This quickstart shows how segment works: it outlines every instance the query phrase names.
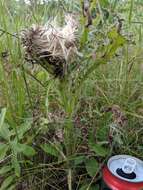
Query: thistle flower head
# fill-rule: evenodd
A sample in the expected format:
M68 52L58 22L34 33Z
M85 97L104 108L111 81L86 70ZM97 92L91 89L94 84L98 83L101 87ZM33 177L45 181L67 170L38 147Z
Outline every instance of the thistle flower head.
M76 50L76 39L77 23L75 19L74 19L72 15L67 14L66 16L65 14L65 25L62 27L58 26L58 24L54 21L42 26L33 25L30 29L23 30L22 34L21 35L22 41L23 47L24 45L26 55L28 59L32 60L33 62L38 63L41 65L52 74L56 75L54 76L64 75L65 66L72 58L75 54Z

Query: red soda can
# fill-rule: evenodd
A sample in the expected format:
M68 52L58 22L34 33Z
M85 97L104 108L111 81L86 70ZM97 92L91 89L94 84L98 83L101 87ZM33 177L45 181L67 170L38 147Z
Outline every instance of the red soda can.
M127 155L117 155L110 158L107 163L107 166L104 166L102 173L104 183L106 184L109 189L114 190L143 190L143 161L135 157Z

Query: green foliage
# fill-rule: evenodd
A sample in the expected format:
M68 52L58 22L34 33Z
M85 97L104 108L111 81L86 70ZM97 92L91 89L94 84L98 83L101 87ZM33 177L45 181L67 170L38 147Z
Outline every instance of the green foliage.
M17 155L18 156L17 152L13 152L13 155L11 161L12 166L13 166L16 177L20 177L21 171L20 163L19 163L18 159Z
M96 159L92 158L87 160L86 160L85 164L86 168L87 171L90 176L93 177L96 175L97 175L98 169L99 169L99 165Z
M103 157L107 156L109 152L108 148L104 148L102 145L98 144L89 144L91 150L94 151L97 156L99 156Z
M3 144L1 142L0 147L0 160L3 160L5 157L9 147L7 146L9 145Z
M20 153L22 153L26 156L34 156L36 153L34 149L30 146L25 144L22 144L15 142L13 143L12 144L13 148L15 152Z
M0 132L0 137L3 139L5 143L1 143L0 146L0 160L2 161L6 159L7 157L8 152L10 153L11 151L11 167L10 165L6 165L0 169L0 173L3 174L14 170L15 174L15 176L20 177L21 173L21 171L20 160L18 159L20 154L29 157L34 156L36 153L34 149L31 146L24 144L19 143L18 140L21 140L23 139L23 135L29 130L29 125L24 124L22 125L21 126L19 130L15 129L14 131L11 127L11 130L10 127L6 122L5 124L5 120L6 108L2 109L0 117L1 118L0 123L1 123ZM10 176L5 179L2 184L1 189L5 189L9 187L10 189L14 189L15 185L10 186L14 178L14 174L13 176ZM19 138L20 135L20 139Z
M43 144L45 145L41 145L41 147L44 151L50 155L57 157L58 157L59 154L56 148L49 144Z
M0 175L6 174L7 172L11 171L11 166L6 165L8 166L3 166L0 170Z
M3 182L0 188L0 190L4 190L9 189L9 186L13 183L14 177L15 176L10 176L6 178Z
M142 94L143 90L142 59L142 1L126 1L92 0L89 8L92 18L92 25L86 27L86 22L88 18L83 16L82 9L82 5L83 1L71 0L62 0L45 2L41 4L34 0L32 0L30 5L26 4L23 0L19 1L11 0L1 0L0 3L0 164L0 176L1 174L0 190L13 190L21 189L34 190L55 189L98 190L102 188L98 186L101 179L101 167L111 154L130 154L138 157L142 159L143 155L142 138L143 132L142 128L143 112ZM67 11L74 12L79 22L79 30L77 34L77 47L78 51L75 61L69 65L66 76L63 80L54 79L40 67L32 65L25 60L24 54L19 37L21 30L35 24L44 24L49 20L56 16L58 21L62 24L64 15ZM127 117L127 122L121 120L123 115ZM117 110L113 109L115 106Z
M0 121L0 130L2 128L4 121L6 112L6 108L4 108L1 110Z
M108 61L108 59L113 57L114 56L116 52L119 47L124 45L126 41L124 37L118 33L116 28L114 28L107 34L111 42L109 45L105 46L106 51L104 56Z

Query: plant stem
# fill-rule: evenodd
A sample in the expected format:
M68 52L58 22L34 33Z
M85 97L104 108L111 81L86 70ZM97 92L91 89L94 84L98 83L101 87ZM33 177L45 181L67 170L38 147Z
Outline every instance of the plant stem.
M67 175L68 183L68 190L72 190L72 169L70 167L68 170L68 177Z
M74 108L75 110L75 107L73 103L73 96L69 81L65 79L66 80L61 81L60 86L61 103L62 103L64 111L65 111L66 115L64 130L65 132L65 144L67 157L73 155L74 151L75 138L74 137L74 127L72 119ZM68 186L68 190L72 190L72 171L71 167L70 162L71 161L67 160L68 171L67 178Z

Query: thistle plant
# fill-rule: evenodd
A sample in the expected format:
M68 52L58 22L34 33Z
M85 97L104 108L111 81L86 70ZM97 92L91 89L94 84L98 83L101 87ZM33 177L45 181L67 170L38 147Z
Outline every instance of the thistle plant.
M84 26L82 36L77 41L78 23L74 18L73 15L66 14L65 17L65 25L61 27L54 21L50 21L44 26L35 25L28 29L23 30L21 34L22 43L25 50L25 56L26 60L31 62L34 64L38 64L43 67L47 72L59 80L56 80L58 88L60 105L62 106L65 113L64 130L64 143L66 152L65 154L67 158L71 156L74 154L76 147L76 135L75 128L73 123L73 119L84 82L97 67L101 64L108 62L115 53L118 48L119 47L124 44L125 40L118 32L116 28L112 28L107 34L109 43L103 49L101 53L102 44L98 47L97 52L97 58L92 60L92 54L91 47L87 48L88 46L87 40L91 34L88 31L87 25ZM73 189L72 188L72 169L70 161L67 159L68 173L67 177L68 181L69 190ZM82 59L82 55L85 52L90 55ZM78 50L79 45L82 52L80 58ZM73 64L79 67L73 67L73 70L70 69ZM93 41L93 37L91 37L92 42L88 43L94 45ZM80 61L83 64L79 64ZM86 44L86 47L83 46ZM80 42L80 44L77 43Z
M71 120L72 115L71 112L67 106L69 106L68 98L70 99L70 97L67 98L65 104L64 101L65 97L68 93L69 89L68 79L70 75L70 73L68 73L68 68L72 63L76 56L77 51L76 42L76 33L78 28L77 26L77 22L74 18L74 16L70 14L66 14L65 17L65 25L62 27L58 26L58 25L55 20L50 22L47 24L43 26L33 26L29 29L23 30L21 34L22 43L25 49L25 56L26 60L30 61L34 64L38 64L42 66L49 73L55 77L60 79L59 85L59 89L62 99L62 103L65 111L67 115L67 120ZM71 126L71 123L68 125Z
M38 26L34 25L29 29L23 30L21 34L22 43L24 47L25 51L25 57L27 61L31 61L34 64L38 64L42 66L45 70L55 78L59 79L58 85L60 94L60 100L64 110L66 114L65 129L65 141L66 153L69 157L73 152L74 137L73 139L73 131L74 127L72 121L73 113L75 109L72 105L73 103L71 100L72 97L71 90L69 87L69 79L70 73L68 73L69 69L68 68L75 58L77 53L76 41L77 41L76 37L76 33L78 28L77 26L77 22L71 14L65 14L65 24L63 27L59 27L55 20L43 26ZM71 189L71 170L69 166L68 179L69 189Z

